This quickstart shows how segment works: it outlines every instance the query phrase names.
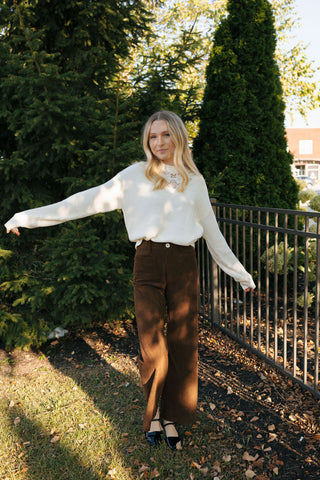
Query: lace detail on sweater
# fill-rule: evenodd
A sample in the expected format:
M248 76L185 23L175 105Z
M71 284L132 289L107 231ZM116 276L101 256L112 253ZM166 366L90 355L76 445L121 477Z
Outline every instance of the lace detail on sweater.
M180 186L182 182L182 178L174 166L168 165L164 165L164 169L163 172L164 176L167 181L169 186L175 190Z

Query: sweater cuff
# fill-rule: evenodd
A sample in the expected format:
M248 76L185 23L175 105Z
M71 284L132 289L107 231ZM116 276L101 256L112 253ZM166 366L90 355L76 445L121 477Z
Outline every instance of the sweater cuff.
M249 273L248 276L248 280L240 282L241 287L245 290L248 288L256 289L256 286L253 280L251 275Z
M8 222L4 224L4 225L6 229L6 230L10 231L14 228L17 228L17 225L13 216Z

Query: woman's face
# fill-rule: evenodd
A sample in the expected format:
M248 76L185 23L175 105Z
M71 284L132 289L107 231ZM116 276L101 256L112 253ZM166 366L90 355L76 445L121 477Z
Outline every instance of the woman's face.
M155 120L151 125L149 136L149 144L152 154L162 162L169 165L173 165L175 163L173 161L175 149L175 145L172 140L169 133L168 128L167 122L163 120Z

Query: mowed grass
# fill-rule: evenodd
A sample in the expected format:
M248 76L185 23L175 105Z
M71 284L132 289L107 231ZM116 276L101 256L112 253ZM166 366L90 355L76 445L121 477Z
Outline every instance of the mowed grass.
M30 360L24 360L28 368L19 369L4 356L0 362L0 480L95 480L102 479L129 480L144 478L179 479L222 478L226 480L245 479L245 466L241 460L243 452L235 455L235 442L231 433L211 416L209 407L200 406L197 423L184 428L184 449L173 454L164 443L150 453L141 429L144 403L138 372L134 360L126 355L108 355L99 361L67 362L61 367L54 366L45 355L37 355L35 368L31 368L35 358L34 354Z

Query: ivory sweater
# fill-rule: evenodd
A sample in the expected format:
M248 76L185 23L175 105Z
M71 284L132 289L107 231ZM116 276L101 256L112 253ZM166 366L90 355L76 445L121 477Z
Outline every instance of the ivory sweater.
M9 230L18 227L32 228L56 225L64 222L118 209L122 209L126 227L130 241L137 242L144 240L151 240L155 242L167 242L185 246L193 245L202 235L205 239L209 250L216 263L228 274L241 284L243 288L256 288L252 278L232 252L219 229L210 201L205 181L201 175L190 175L189 183L183 192L178 191L174 184L168 184L166 188L159 190L153 190L153 183L146 178L145 173L146 162L138 162L123 170L110 180L99 186L75 194L58 203L17 213L4 226ZM179 177L174 167L165 166L174 177Z

